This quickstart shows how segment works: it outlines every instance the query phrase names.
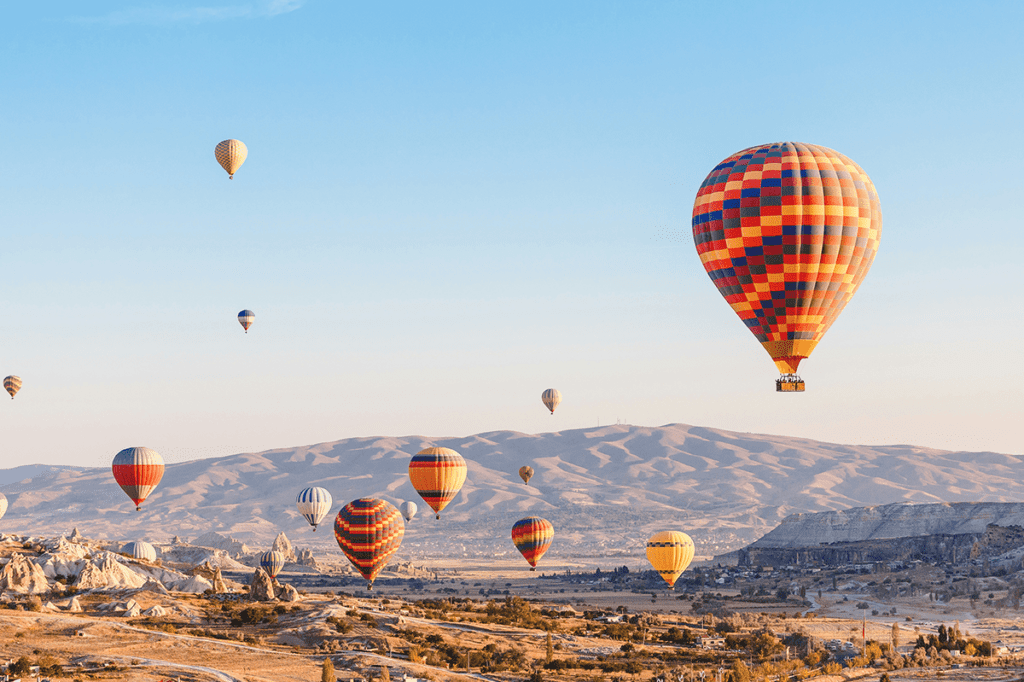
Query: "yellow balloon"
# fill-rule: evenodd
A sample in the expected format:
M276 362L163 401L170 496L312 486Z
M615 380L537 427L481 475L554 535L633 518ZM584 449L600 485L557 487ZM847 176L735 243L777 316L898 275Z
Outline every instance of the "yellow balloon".
M648 540L646 553L648 559L654 568L668 584L670 589L674 587L674 583L690 564L694 556L695 548L693 541L687 534L677 531L664 531L655 534Z
M220 142L215 149L215 157L220 164L229 175L229 179L233 179L233 175L237 171L247 158L247 148L245 144L238 140L234 139L230 139Z
M519 474L523 481L527 484L534 474L534 469L528 465L520 468L519 470Z

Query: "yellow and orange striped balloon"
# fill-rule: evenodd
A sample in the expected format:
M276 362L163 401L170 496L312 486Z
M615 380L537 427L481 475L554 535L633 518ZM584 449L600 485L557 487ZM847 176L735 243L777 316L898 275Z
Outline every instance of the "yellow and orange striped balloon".
M668 584L671 590L674 586L675 582L692 561L695 551L693 540L686 534L678 531L664 531L655 534L647 542L646 556L654 568Z
M409 467L409 477L413 486L424 500L435 512L437 519L442 510L453 500L466 480L467 474L467 466L464 458L457 451L444 447L430 447L421 451L412 458Z

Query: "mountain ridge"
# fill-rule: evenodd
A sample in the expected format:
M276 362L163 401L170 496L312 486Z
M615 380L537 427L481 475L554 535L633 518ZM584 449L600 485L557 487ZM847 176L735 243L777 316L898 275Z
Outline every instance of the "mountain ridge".
M50 470L31 479L0 486L12 503L0 531L55 535L77 526L89 537L167 541L174 535L193 537L212 531L229 534L252 546L268 546L280 530L308 545L328 547L334 543L329 527L314 535L294 507L294 495L306 485L324 485L335 498L332 516L346 501L364 496L416 501L422 512L408 526L403 552L416 558L452 556L514 556L508 530L516 519L529 514L543 515L556 525L556 539L549 554L585 557L643 556L644 539L657 529L676 528L692 534L701 556L721 554L751 543L795 513L831 511L901 502L925 503L974 501L1005 502L1024 499L1024 460L1014 455L946 451L908 445L875 446L849 445L680 424L653 427L616 425L534 434L500 430L459 437L363 437L169 464L161 484L137 514L104 467ZM459 495L436 523L407 480L407 464L413 454L430 445L452 447L468 459L469 478ZM516 472L525 463L536 469L530 486L524 485Z

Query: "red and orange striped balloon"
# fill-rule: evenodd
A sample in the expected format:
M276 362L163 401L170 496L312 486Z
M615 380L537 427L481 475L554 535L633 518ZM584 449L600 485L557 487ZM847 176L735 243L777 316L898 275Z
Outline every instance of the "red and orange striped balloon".
M112 470L114 478L127 495L135 502L137 510L141 509L141 505L157 486L162 478L164 471L164 463L161 456L154 450L144 447L131 447L118 452L112 463Z
M545 519L531 516L517 521L513 526L511 533L512 539L517 548L531 566L531 571L535 571L537 563L551 546L554 533L553 525Z
M336 518L334 528L336 540L344 554L368 582L368 589L372 589L372 584L389 559L400 547L404 534L404 522L398 509L385 500L370 498L361 498L348 503L340 510Z

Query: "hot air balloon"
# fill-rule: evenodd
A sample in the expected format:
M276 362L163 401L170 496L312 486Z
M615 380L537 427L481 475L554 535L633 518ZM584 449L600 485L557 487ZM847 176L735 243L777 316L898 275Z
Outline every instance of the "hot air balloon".
M4 378L3 383L4 387L11 396L12 401L22 386L22 379L17 376L11 375Z
M283 568L286 562L286 557L284 553L277 551L266 551L260 557L260 565L272 579L277 577L277 576Z
M113 476L122 489L137 504L137 510L140 510L142 502L147 498L159 483L164 473L164 463L161 456L154 450L144 447L135 447L125 449L117 453L112 463Z
M677 531L665 531L654 534L648 541L646 552L647 558L654 568L668 584L672 590L676 581L693 559L695 549L693 541L687 534Z
M340 510L335 521L335 537L342 551L366 580L368 589L372 589L373 582L390 558L400 547L405 529L401 514L394 506L385 500L370 498L360 498L349 503Z
M412 485L428 505L435 511L437 520L440 513L457 494L466 480L467 466L463 457L456 451L443 447L430 447L423 450L413 457L409 466L409 474Z
M126 554L134 558L151 562L155 562L157 558L156 550L152 544L142 541L128 542L121 550L121 553Z
M0 493L0 519L2 519L6 512L8 508L8 501L6 497L3 493Z
M542 393L542 402L550 411L552 415L562 399L560 393L557 389L549 388Z
M524 483L529 484L530 479L534 476L534 469L529 466L522 466L518 472Z
M321 487L311 487L303 490L297 495L296 502L298 510L306 519L315 531L317 527L328 514L333 506L333 500L330 492Z
M882 220L878 195L868 175L848 157L825 147L792 142L783 142L748 148L725 159L706 177L696 196L692 217L693 236L700 259L716 287L770 355L782 375L776 384L777 391L804 391L804 382L795 374L802 359L808 357L852 297L870 269L879 245Z
M411 521L418 511L418 507L413 501L405 501L400 505L399 510L406 521Z
M535 572L537 563L550 547L554 533L552 524L543 518L531 516L518 521L513 525L511 534L514 544L531 566L530 570Z
M215 150L215 156L218 162L229 175L229 179L233 179L233 175L237 171L247 158L247 148L245 144L238 140L234 139L228 139L217 144Z
M250 310L246 309L239 312L237 317L239 322L245 331L246 334L254 321L256 315Z

